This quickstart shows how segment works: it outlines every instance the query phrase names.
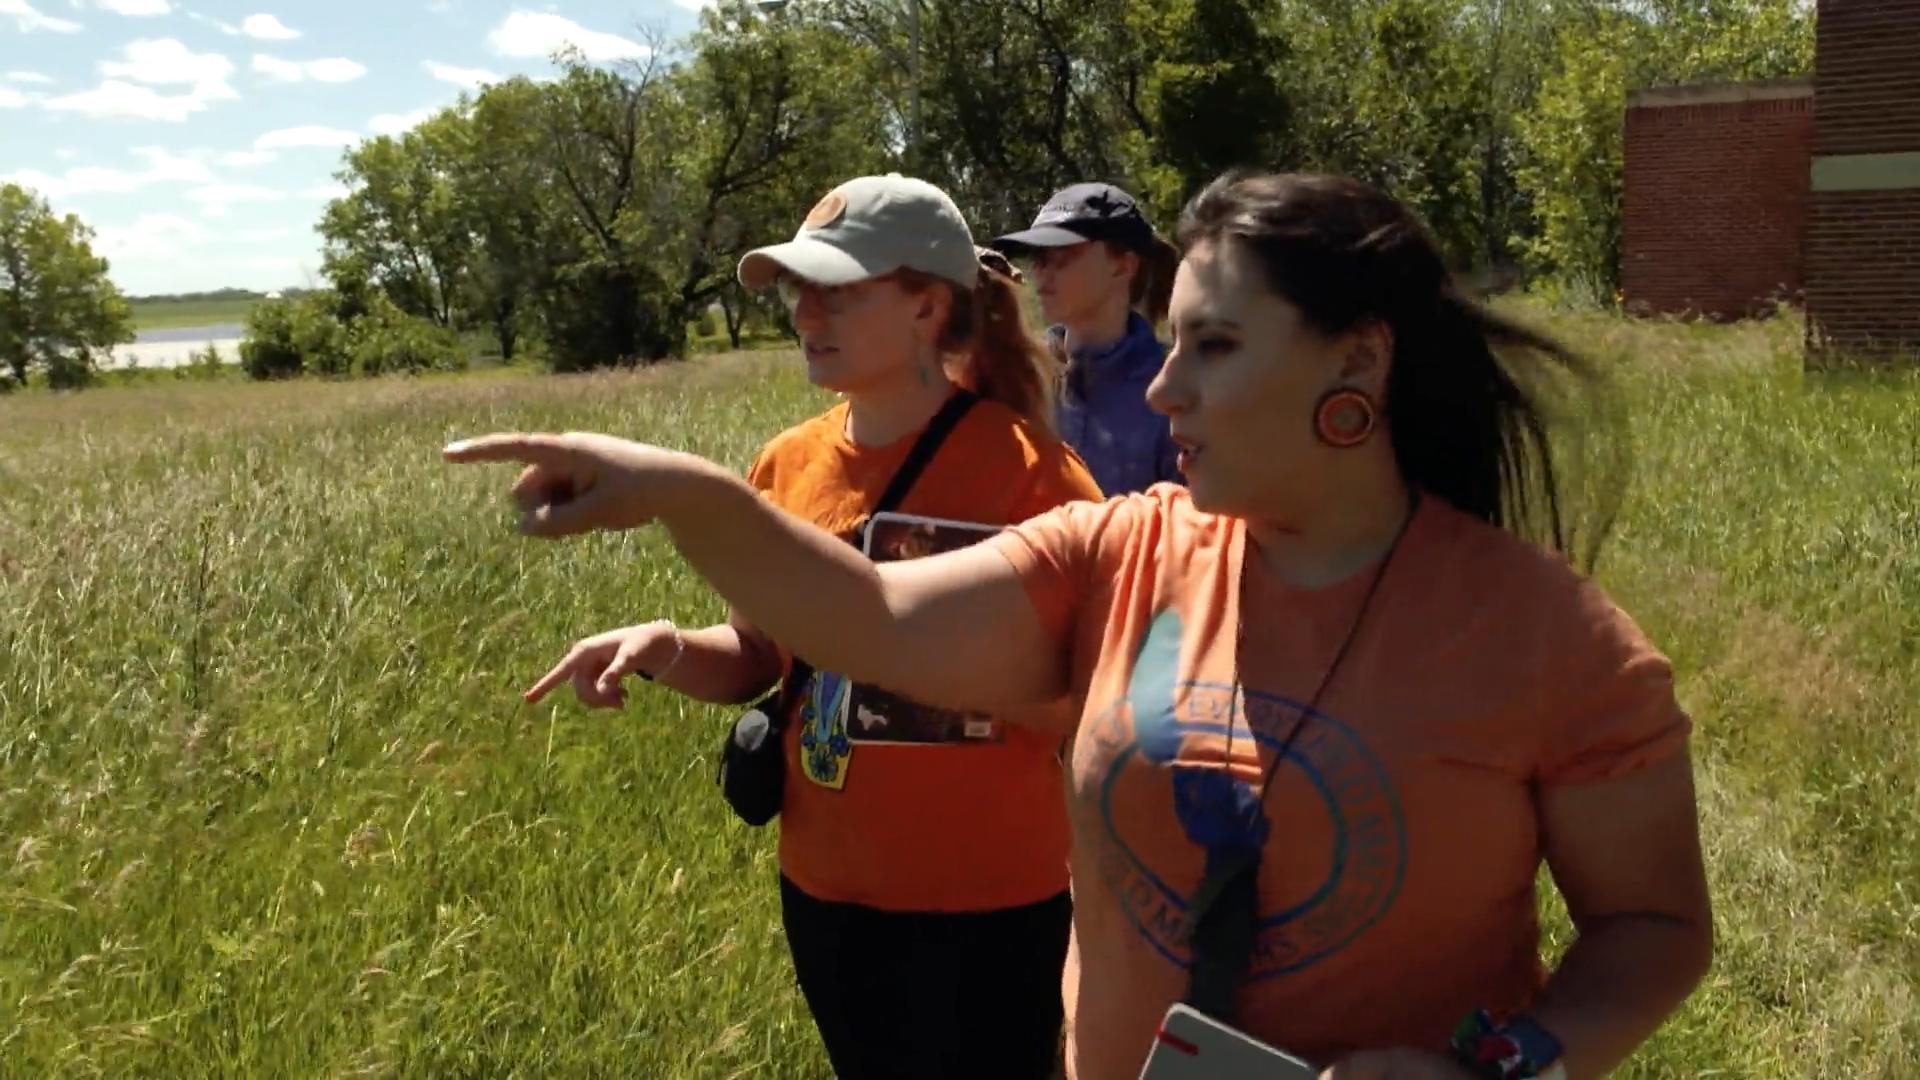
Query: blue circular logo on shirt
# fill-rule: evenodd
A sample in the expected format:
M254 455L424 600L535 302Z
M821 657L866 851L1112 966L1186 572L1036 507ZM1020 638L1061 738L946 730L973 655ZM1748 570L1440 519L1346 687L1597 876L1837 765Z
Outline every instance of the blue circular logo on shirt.
M1177 679L1180 621L1174 612L1157 616L1134 666L1127 695L1093 718L1082 733L1093 768L1075 806L1079 829L1094 842L1101 877L1138 933L1174 965L1188 966L1192 892L1211 863L1248 848L1263 854L1262 909L1247 978L1253 982L1304 969L1344 948L1389 910L1404 880L1407 837L1398 800L1385 770L1352 728L1297 701L1247 690L1237 717L1232 686ZM1230 732L1259 746L1272 779L1267 797L1221 767L1220 748ZM1121 801L1164 800L1172 821L1151 812L1115 816L1114 804ZM1209 757L1179 755L1189 736L1207 739L1196 747Z

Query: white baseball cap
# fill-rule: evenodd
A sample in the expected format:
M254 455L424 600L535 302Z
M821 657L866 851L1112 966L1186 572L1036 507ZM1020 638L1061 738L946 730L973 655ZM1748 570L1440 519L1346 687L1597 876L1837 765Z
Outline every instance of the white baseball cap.
M895 174L854 178L831 190L812 208L792 241L750 251L739 261L738 281L755 291L770 286L783 270L814 283L828 286L850 284L905 268L921 271L971 290L978 282L979 260L969 227L955 204L942 190L928 182Z

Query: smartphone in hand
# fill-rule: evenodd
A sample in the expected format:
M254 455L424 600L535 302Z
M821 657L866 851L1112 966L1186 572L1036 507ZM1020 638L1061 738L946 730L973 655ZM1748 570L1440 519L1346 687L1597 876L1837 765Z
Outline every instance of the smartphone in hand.
M1307 1063L1179 1002L1169 1008L1150 1054L1140 1075L1140 1080L1316 1080L1320 1072Z

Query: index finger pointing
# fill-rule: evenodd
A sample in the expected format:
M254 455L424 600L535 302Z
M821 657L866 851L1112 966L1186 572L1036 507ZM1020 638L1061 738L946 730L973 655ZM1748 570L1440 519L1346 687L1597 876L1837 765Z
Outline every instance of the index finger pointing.
M531 464L561 466L572 460L572 450L561 436L539 433L495 433L448 444L442 451L444 460L455 463L499 461L518 461Z

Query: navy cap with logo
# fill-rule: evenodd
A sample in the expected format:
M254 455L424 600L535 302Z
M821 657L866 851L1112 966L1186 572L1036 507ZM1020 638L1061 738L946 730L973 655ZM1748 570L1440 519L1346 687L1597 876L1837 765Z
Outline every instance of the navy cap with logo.
M1061 190L1050 199L1035 218L1030 228L995 238L987 246L1015 255L1034 248L1064 247L1094 241L1112 241L1136 252L1145 253L1152 249L1155 239L1154 232L1131 195L1110 184L1093 182L1077 184Z

